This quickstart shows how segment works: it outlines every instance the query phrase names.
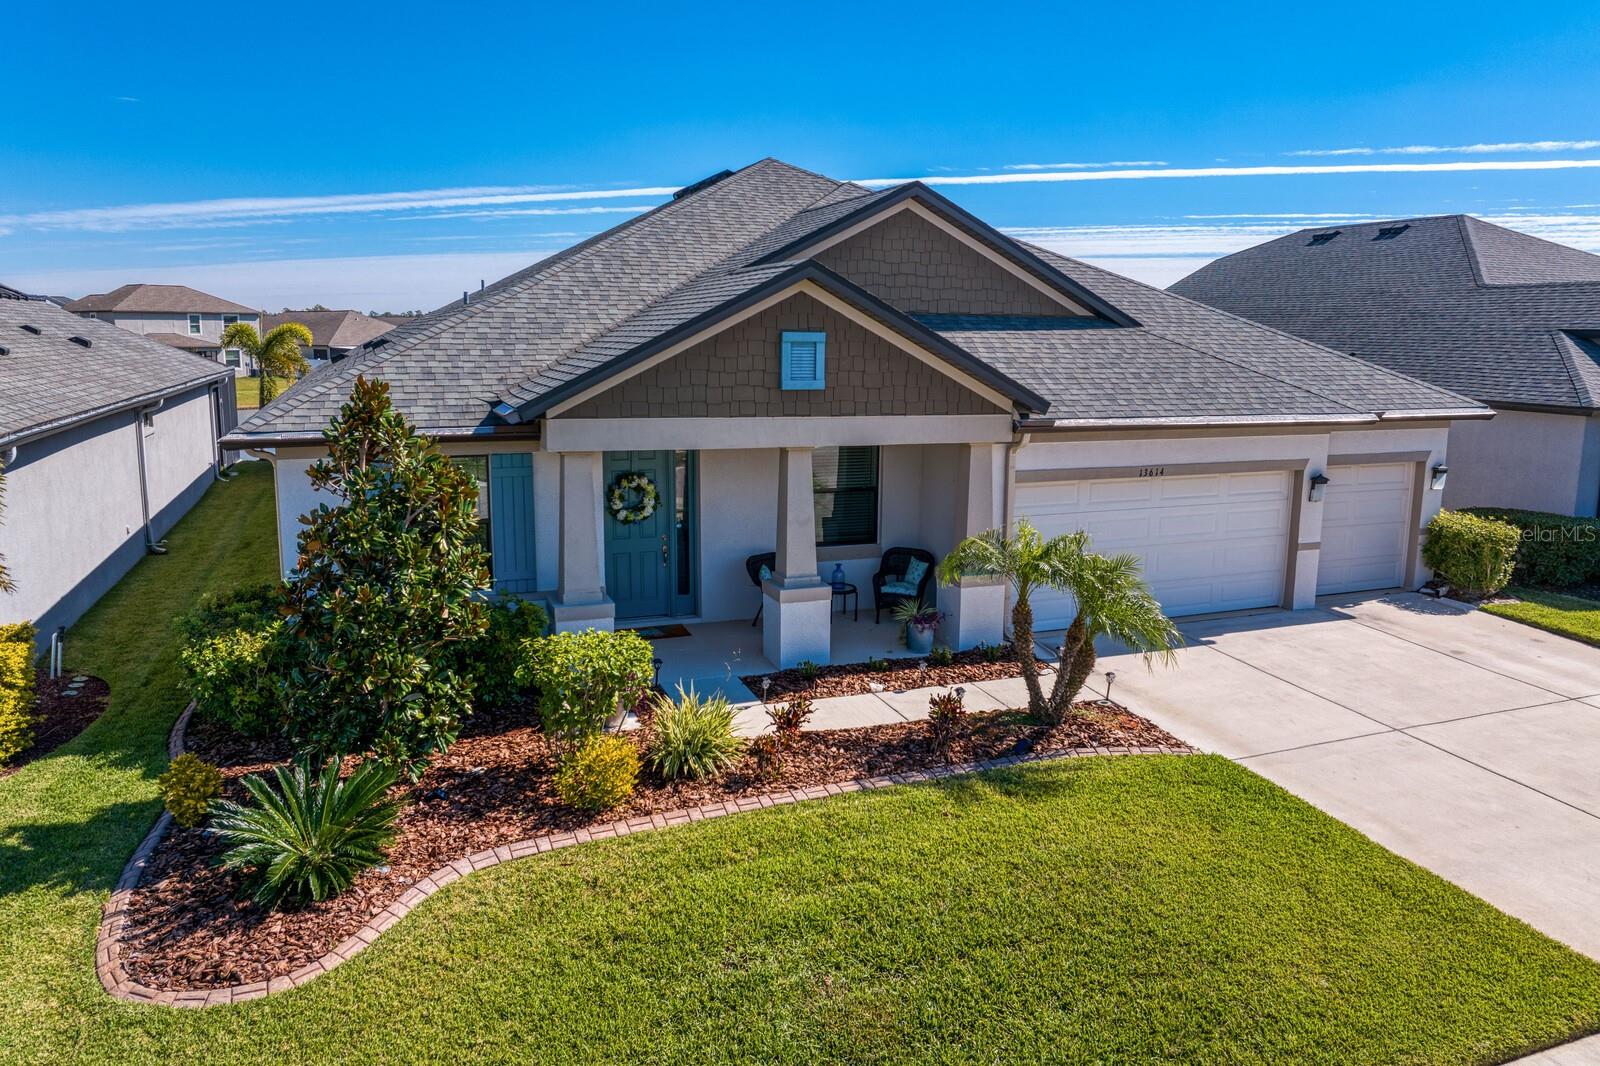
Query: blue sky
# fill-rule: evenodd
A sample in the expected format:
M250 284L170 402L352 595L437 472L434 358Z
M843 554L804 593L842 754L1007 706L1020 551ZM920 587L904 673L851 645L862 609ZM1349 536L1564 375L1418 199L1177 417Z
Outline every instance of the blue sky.
M1600 10L1590 5L1272 5L1253 10L1212 5L677 5L581 7L409 4L163 5L131 19L127 6L90 1L29 10L26 48L8 51L11 104L0 113L0 281L73 296L131 281L180 281L256 306L430 307L662 201L663 191L770 154L842 179L924 178L985 219L1054 248L1163 285L1213 257L1290 230L1340 219L1465 211L1600 253Z

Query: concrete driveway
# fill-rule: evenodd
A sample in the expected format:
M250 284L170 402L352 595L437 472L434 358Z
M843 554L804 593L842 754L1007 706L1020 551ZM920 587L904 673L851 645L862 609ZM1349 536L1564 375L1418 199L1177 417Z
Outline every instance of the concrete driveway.
M1115 698L1194 745L1235 759L1379 842L1590 956L1600 957L1600 701L1600 650L1474 611L1411 593L1371 599L1330 599L1313 611L1268 613L1188 623L1178 668L1147 671L1135 657L1109 655L1100 667L1116 671Z

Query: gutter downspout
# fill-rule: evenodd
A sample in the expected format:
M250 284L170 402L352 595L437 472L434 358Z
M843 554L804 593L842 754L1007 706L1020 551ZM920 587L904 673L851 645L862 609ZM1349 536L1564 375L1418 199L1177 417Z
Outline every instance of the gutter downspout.
M220 406L222 402L220 386L214 384L209 391L209 412L213 453L213 466L215 481L225 481L223 462L223 450L220 444Z
M152 405L137 410L134 425L136 436L136 445L142 519L144 536L147 553L153 555L164 555L167 551L165 544L155 540L152 529L148 491L146 450L144 444L144 420L147 415L152 415L164 405L164 399Z

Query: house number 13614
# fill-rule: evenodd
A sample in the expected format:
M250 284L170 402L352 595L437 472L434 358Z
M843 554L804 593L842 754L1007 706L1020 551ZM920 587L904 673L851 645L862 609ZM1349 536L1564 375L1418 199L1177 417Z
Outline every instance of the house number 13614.
M1140 468L1138 476L1142 478L1159 477L1164 475L1164 467L1147 467Z

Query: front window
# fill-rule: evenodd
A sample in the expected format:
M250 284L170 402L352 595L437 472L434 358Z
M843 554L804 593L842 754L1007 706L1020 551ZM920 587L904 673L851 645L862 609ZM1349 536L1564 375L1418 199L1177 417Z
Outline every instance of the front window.
M233 348L225 350L224 355L226 365L233 367L237 367L241 366L242 350Z
M817 545L822 546L858 545L875 543L877 533L879 449L871 446L818 447L813 454L813 484Z
M475 480L477 491L477 513L479 520L478 536L480 543L486 552L492 552L489 465L488 457L484 455L475 456L452 456L451 461Z
M199 335L201 332L201 314L188 314L188 330L191 335Z
M222 322L224 329L229 326L235 324L239 321L239 316L236 314L224 314L222 317Z

